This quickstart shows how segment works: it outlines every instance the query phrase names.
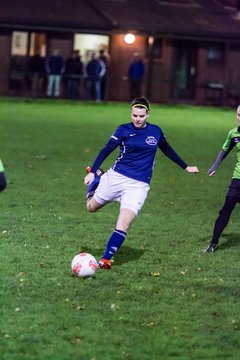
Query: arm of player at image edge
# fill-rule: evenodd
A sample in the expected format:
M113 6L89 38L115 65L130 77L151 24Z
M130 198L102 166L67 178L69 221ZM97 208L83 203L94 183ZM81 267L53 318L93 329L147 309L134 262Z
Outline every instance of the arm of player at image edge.
M0 158L0 192L4 191L7 185L7 182L4 170L4 167L2 162Z
M228 152L227 152L223 150L221 150L218 155L215 161L211 167L209 168L208 173L209 176L214 176L219 166L225 157L227 156Z
M190 173L199 173L199 171L198 167L194 166L187 166L185 170Z

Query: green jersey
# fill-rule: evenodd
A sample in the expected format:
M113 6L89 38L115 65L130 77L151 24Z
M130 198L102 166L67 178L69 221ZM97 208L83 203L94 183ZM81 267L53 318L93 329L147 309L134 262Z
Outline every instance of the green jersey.
M0 172L4 172L4 167L2 162L0 158Z
M240 127L233 128L235 129L230 130L227 136L226 140L223 145L222 150L226 152L226 155L228 155L232 149L236 146L237 152L237 162L235 166L232 178L239 179L240 179Z

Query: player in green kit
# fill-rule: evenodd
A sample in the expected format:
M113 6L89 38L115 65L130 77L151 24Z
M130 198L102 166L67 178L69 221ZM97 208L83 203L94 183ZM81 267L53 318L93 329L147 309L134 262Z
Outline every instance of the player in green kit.
M237 116L238 126L230 131L224 144L214 163L208 171L209 176L214 176L218 167L224 158L230 153L232 149L236 146L237 152L237 162L233 174L232 179L229 185L228 191L226 195L225 202L221 210L220 210L218 218L216 220L213 232L212 240L204 252L213 252L217 249L219 240L220 237L227 225L229 221L231 214L237 203L240 203L240 104L237 109Z
M7 184L5 175L4 171L4 167L2 162L0 158L0 191L3 191L6 187Z

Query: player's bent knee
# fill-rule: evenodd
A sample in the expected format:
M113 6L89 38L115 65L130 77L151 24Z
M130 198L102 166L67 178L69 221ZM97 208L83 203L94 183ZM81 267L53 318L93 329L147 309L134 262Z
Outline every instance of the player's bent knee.
M87 211L91 213L93 213L97 211L97 209L95 208L90 207L92 206L87 206Z
M97 211L98 209L102 207L101 205L96 202L96 201L92 198L88 200L86 205L87 211L92 213Z
M92 206L91 207L91 203L87 203L86 206L87 211L90 212L95 212L96 210L97 209Z

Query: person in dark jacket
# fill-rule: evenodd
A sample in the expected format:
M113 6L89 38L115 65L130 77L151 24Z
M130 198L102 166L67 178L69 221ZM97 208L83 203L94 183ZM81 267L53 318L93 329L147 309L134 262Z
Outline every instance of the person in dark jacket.
M101 63L94 52L93 54L92 52L91 59L87 64L86 67L86 98L87 100L91 100L95 98L97 102L101 102L101 74L103 70Z
M132 99L142 96L142 84L144 76L145 71L145 67L143 62L138 53L134 53L133 61L131 63L128 70L129 87L131 100Z
M65 72L67 91L67 95L68 99L70 99L75 100L79 98L79 87L81 79L81 77L83 73L83 64L78 50L74 50L66 61L65 68Z
M101 49L99 52L99 59L101 63L104 66L105 70L105 72L103 68L101 79L101 96L102 100L106 100L107 96L107 87L109 71L110 57L104 50L105 49Z
M31 87L32 97L35 98L41 97L43 89L43 84L46 71L45 70L45 62L43 57L38 53L36 53L36 54L30 57L28 65L28 70L31 82Z
M64 71L64 62L63 58L60 54L58 49L55 49L52 55L48 58L47 57L46 66L46 70L48 75L47 96L53 96L57 98L60 96L60 91L62 75Z

